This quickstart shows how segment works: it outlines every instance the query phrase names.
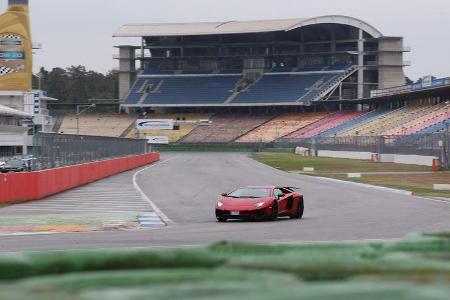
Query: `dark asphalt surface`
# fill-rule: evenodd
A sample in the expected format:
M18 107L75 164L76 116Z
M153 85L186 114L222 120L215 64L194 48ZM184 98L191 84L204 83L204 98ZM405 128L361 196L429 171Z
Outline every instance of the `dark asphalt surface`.
M438 202L391 192L335 182L324 181L318 178L286 173L263 165L249 158L247 154L197 153L176 153L162 155L162 162L141 173L138 178L138 183L146 194L175 224L166 228L148 231L87 233L28 236L14 236L0 237L0 252L7 252L50 249L54 250L75 249L147 247L176 247L191 246L223 240L230 240L263 243L291 243L311 241L361 240L400 238L410 233L420 232L450 230L450 203ZM218 194L246 185L280 185L301 187L305 197L305 215L303 220L282 220L275 222L237 222L217 223L214 216L214 207Z

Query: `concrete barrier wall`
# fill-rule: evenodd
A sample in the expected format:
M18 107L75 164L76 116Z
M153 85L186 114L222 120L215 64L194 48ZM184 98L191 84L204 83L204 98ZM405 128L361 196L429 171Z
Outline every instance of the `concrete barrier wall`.
M158 152L140 155L95 162L78 165L27 173L18 173L0 174L0 203L4 203L18 201L27 201L36 200L80 186L126 171L157 162L160 158Z
M407 164L416 165L429 166L433 166L433 161L437 159L438 159L438 157L430 156L408 155L388 154L381 154L380 157L380 162L390 163Z
M408 164L415 165L428 166L433 167L433 161L439 159L438 157L430 156L409 155L393 154L381 154L379 157L379 162L388 163ZM342 151L338 151L318 150L318 157L344 158L349 159L372 160L372 156L376 154L368 152L356 152Z
M350 159L367 160L371 160L372 158L372 154L374 153L366 152L359 152L339 151L335 151L319 150L318 152L318 156L320 157L341 158Z

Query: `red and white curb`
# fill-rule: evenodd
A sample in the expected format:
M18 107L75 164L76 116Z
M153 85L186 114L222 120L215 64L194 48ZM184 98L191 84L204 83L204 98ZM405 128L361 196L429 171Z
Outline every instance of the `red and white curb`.
M149 213L147 214L139 215L138 218L140 229L151 229L166 226L166 225L156 213Z

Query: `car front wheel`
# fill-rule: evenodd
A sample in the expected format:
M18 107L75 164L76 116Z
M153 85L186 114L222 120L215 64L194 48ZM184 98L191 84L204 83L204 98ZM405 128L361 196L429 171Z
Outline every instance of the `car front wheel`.
M276 221L278 218L278 204L276 203L275 202L272 206L272 212L270 217L269 218L270 221Z

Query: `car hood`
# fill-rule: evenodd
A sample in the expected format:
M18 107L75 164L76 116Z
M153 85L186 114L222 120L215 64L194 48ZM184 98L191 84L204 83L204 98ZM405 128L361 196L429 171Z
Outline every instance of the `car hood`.
M21 168L24 166L20 165L21 166L17 165L5 164L4 165L0 165L0 167L5 168Z
M259 203L264 202L268 205L272 203L273 199L272 197L260 198L237 198L225 197L221 197L220 196L219 201L223 203L223 208L227 210L240 209L257 209L256 204Z

